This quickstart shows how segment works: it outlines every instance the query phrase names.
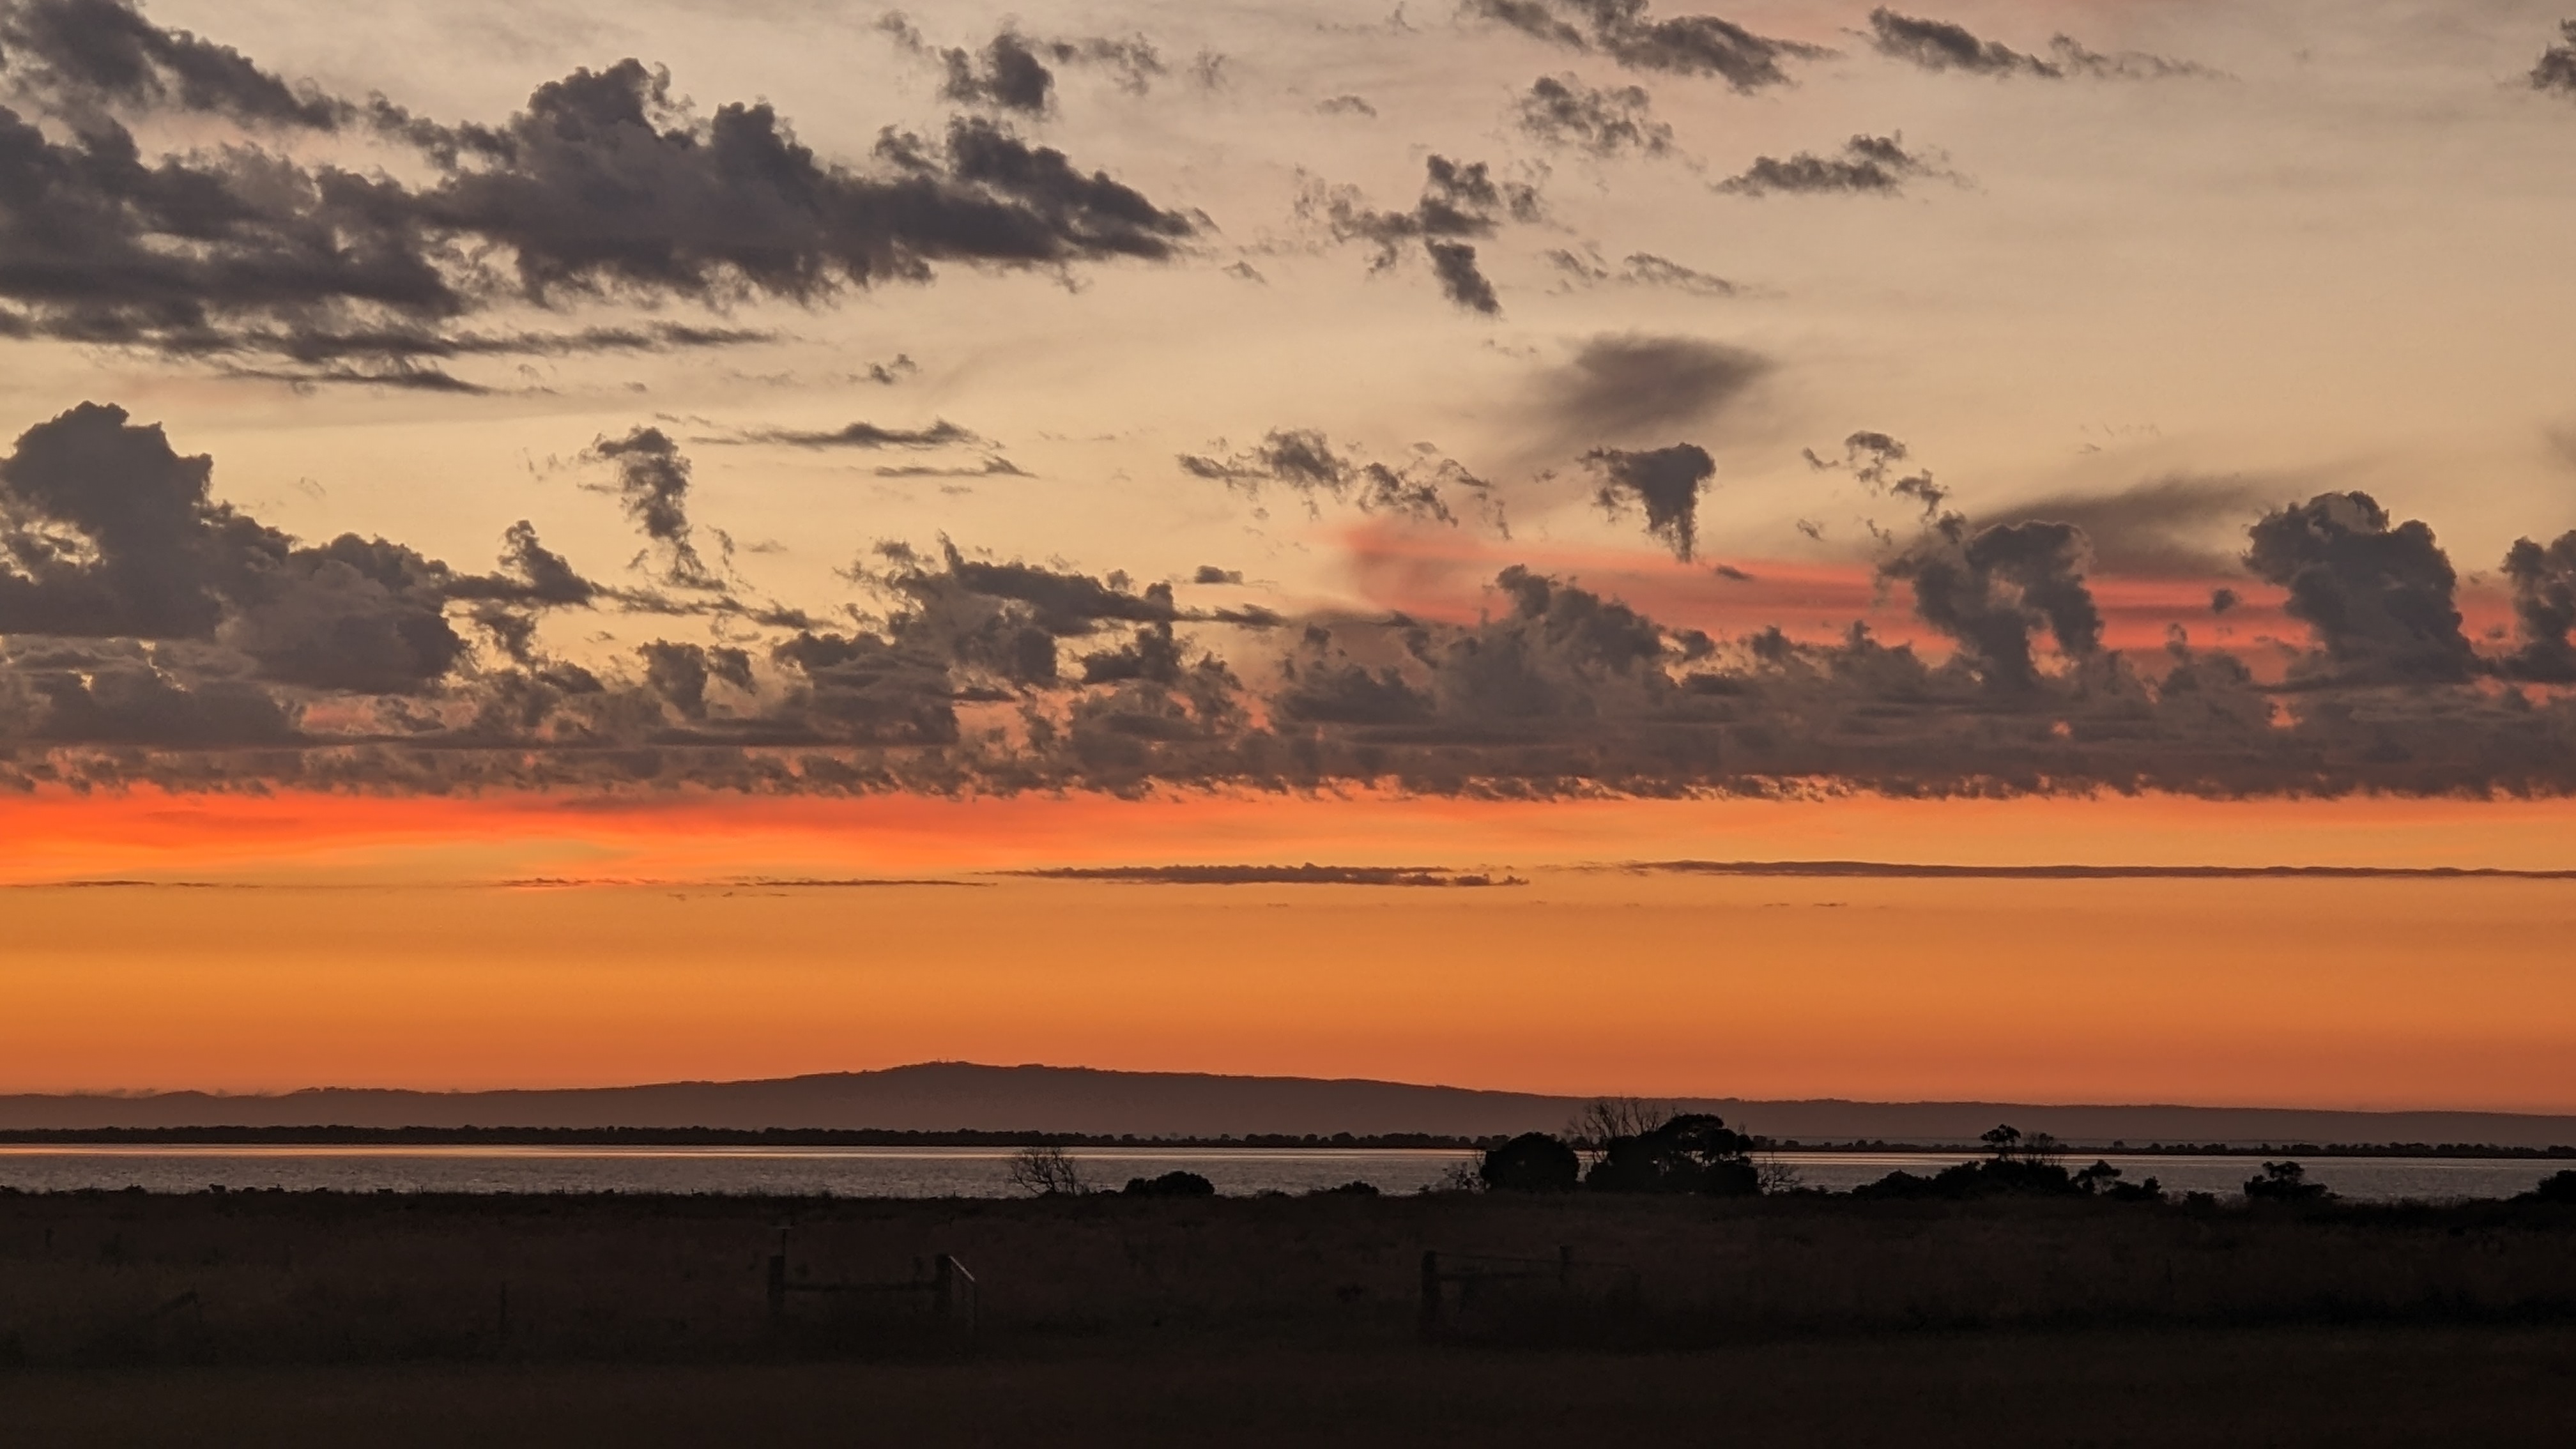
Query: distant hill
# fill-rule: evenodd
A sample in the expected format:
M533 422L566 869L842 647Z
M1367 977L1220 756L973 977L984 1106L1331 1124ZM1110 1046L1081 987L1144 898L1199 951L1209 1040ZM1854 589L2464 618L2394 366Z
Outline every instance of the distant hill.
M736 1082L684 1082L609 1088L444 1093L326 1087L276 1095L157 1094L0 1096L0 1129L203 1126L800 1128L1023 1131L1174 1137L1319 1134L1484 1136L1563 1128L1588 1099L1372 1081L1122 1072L1078 1068L929 1063L882 1070ZM2576 1143L2576 1116L2459 1112L2358 1112L2165 1106L2058 1106L1991 1102L1879 1103L1834 1100L1754 1101L1726 1098L1679 1101L1682 1109L1713 1112L1764 1136L1810 1141L1966 1142L2000 1121L2075 1143L2478 1143L2534 1148Z

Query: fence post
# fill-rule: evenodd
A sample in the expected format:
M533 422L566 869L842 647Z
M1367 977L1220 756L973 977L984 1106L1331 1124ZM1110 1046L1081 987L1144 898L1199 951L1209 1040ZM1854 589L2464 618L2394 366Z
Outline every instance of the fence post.
M951 1255L942 1252L935 1260L935 1315L944 1323L953 1321L955 1309L955 1261Z
M1436 1342L1440 1335L1440 1278L1437 1251L1426 1249L1422 1256L1420 1272L1420 1296L1418 1330L1420 1341L1427 1343Z
M767 1268L767 1296L770 1315L774 1325L785 1318L787 1291L787 1255L782 1251L769 1256Z

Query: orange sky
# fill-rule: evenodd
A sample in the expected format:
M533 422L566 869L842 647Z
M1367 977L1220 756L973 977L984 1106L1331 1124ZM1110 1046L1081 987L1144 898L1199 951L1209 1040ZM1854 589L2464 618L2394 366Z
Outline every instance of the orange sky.
M1176 795L1135 802L1098 796L770 798L688 793L601 798L527 794L434 798L306 794L182 795L143 789L112 795L39 794L0 801L0 882L26 884L100 879L425 882L501 882L528 878L699 881L824 874L884 876L1057 865L1309 862L1354 864L1515 865L1668 859L1854 859L1933 863L2298 864L2576 869L2576 800L2480 801L2411 798L2221 802L2152 797L1913 801L1857 795L1810 801L1601 799L1512 802L1388 796Z
M454 1087L753 1077L947 1059L1391 1078L1567 1092L2576 1110L2576 984L2562 950L2576 883L2516 881L2017 881L1759 880L1539 872L1523 887L1481 890L1142 886L1052 881L875 888L344 888L25 890L10 894L11 945L0 959L0 1090L180 1086L251 1090L329 1083Z
M2563 959L2576 882L2139 882L1710 880L1547 869L1552 864L1663 858L2576 867L2576 804L2391 801L2216 803L2160 800L1485 803L1381 798L859 800L185 797L24 797L0 806L9 937L0 948L0 1089L572 1084L854 1069L938 1057L1142 1068L1361 1075L1561 1091L2576 1109L2576 980ZM1512 866L1531 882L1508 890L1173 887L1009 880L965 888L727 889L739 877L953 876L1035 865L1299 861ZM260 883L249 889L55 888L36 883L119 878ZM660 883L568 889L495 886L526 877Z

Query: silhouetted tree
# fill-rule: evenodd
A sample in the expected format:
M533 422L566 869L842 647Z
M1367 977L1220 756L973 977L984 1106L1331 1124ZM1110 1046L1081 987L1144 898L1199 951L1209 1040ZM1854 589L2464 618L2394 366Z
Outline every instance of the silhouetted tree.
M1721 1117L1703 1114L1676 1115L1644 1133L1613 1138L1585 1178L1586 1186L1599 1191L1700 1193L1712 1195L1755 1195L1761 1191L1760 1175L1749 1157L1753 1139L1726 1127Z
M1024 1148L1013 1156L1009 1169L1010 1180L1016 1188L1041 1196L1085 1194L1091 1190L1074 1160L1062 1147L1052 1144L1041 1144Z
M1678 1115L1673 1104L1631 1097L1594 1099L1569 1125L1568 1134L1582 1150L1587 1165L1596 1165L1606 1157L1609 1144L1623 1137L1639 1137Z
M1215 1195L1216 1189L1210 1180L1198 1174L1183 1170L1175 1170L1153 1178L1137 1177L1129 1179L1121 1195L1140 1197L1209 1197Z
M1533 1132L1520 1135L1484 1154L1477 1176L1488 1189L1500 1191L1543 1192L1572 1190L1577 1184L1581 1166L1573 1149L1560 1139L1550 1134Z
M2320 1200L2332 1195L2323 1184L2307 1181L2303 1164L2294 1161L2272 1162L2263 1163L2262 1175L2246 1181L2243 1191L2250 1202L2304 1202Z

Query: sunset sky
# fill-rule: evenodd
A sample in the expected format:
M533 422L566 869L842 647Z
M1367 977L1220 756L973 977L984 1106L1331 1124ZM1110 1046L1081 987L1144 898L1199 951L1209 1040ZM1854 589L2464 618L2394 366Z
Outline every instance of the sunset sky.
M874 5L821 0L0 0L0 1091L575 1084L854 1069L932 1058L1383 1077L1556 1091L2576 1110L2576 838L2576 20L2525 0L1923 0L1921 5L1514 0ZM2398 874L2320 879L1740 877L1644 868L1707 861L2366 868ZM1044 876L1027 872L1311 865L1432 872L1434 885Z

